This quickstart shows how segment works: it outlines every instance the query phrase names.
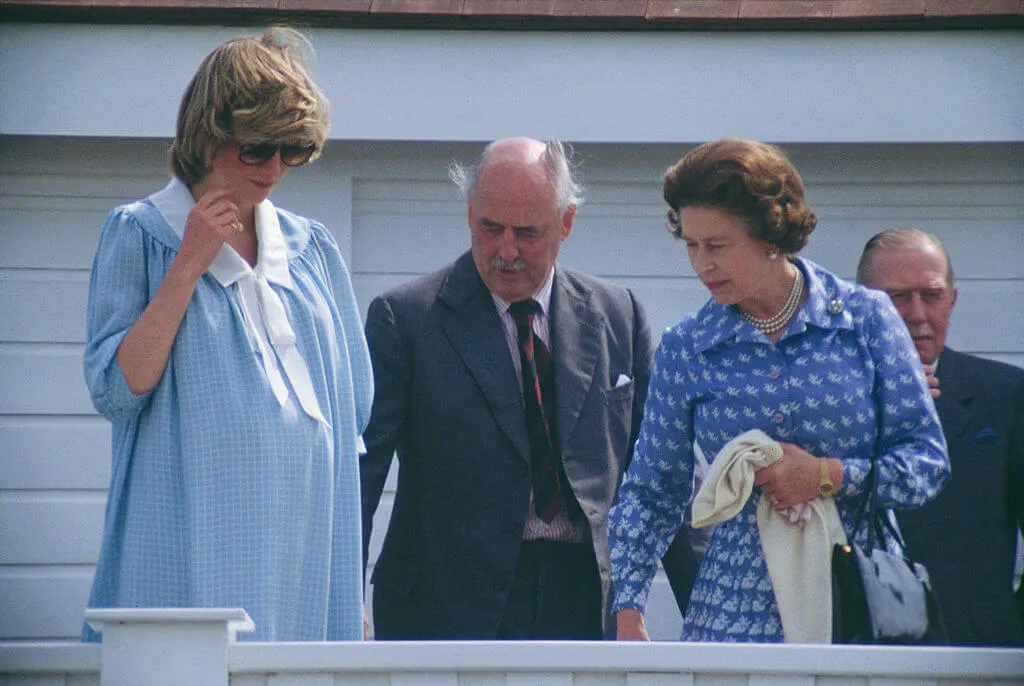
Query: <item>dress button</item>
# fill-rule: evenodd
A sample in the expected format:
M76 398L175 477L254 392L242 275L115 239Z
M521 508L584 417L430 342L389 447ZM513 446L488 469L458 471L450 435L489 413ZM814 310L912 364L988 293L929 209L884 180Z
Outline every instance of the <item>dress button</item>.
M507 589L507 585L505 581L501 580L496 580L493 584L494 590L498 592L503 592Z
M772 421L777 424L783 423L785 417L782 412L776 412L772 417Z
M828 310L831 314L836 315L842 313L844 309L844 304L842 300L838 298L835 298L830 301L828 305Z

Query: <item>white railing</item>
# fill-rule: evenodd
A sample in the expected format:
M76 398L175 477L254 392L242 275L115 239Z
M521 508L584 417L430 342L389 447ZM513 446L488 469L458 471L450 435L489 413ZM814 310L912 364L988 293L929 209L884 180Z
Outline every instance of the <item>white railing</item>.
M918 648L850 646L691 644L680 643L538 642L236 643L235 632L251 630L252 623L243 610L159 610L89 610L87 620L105 634L102 646L61 643L0 644L0 686L28 684L44 686L682 686L880 686L967 686L1024 684L1024 649Z

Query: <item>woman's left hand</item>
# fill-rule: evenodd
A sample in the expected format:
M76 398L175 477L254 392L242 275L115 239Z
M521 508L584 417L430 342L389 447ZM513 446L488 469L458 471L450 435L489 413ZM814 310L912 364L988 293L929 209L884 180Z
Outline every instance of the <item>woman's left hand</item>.
M817 496L820 477L820 468L817 458L795 444L780 442L783 452L783 457L771 466L757 471L755 477L755 485L761 488L764 496L768 498L775 510L782 511L794 506L808 501Z

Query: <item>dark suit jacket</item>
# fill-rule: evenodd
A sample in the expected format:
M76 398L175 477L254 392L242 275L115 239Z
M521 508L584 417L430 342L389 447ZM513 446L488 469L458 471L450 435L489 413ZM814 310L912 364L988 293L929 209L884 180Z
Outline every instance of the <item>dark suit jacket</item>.
M399 460L397 492L388 531L373 575L375 628L378 637L436 639L493 638L501 621L506 597L514 576L531 489L528 435L520 386L492 298L467 253L441 271L402 286L373 300L365 326L375 374L375 396L361 468L365 560L373 518L395 449ZM610 566L606 520L639 426L650 373L651 341L643 309L630 292L599 279L556 265L550 312L558 445L566 476L589 524L604 594L608 593ZM616 387L620 374L633 380Z
M940 356L937 372L941 393L935 404L945 433L952 470L951 478L939 496L921 508L898 513L910 557L925 563L943 608L952 643L982 645L1024 645L1024 635L1014 602L1012 586L1018 526L1024 519L1024 369L945 349Z

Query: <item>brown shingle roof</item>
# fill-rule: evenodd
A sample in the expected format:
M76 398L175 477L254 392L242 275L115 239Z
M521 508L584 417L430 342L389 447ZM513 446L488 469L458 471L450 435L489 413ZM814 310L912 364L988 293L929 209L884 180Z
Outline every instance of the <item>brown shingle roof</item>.
M784 29L791 30L878 29L1024 28L1024 0L0 0L0 19L43 21L182 23L299 23L310 26L365 27L568 30L717 29L737 30Z

